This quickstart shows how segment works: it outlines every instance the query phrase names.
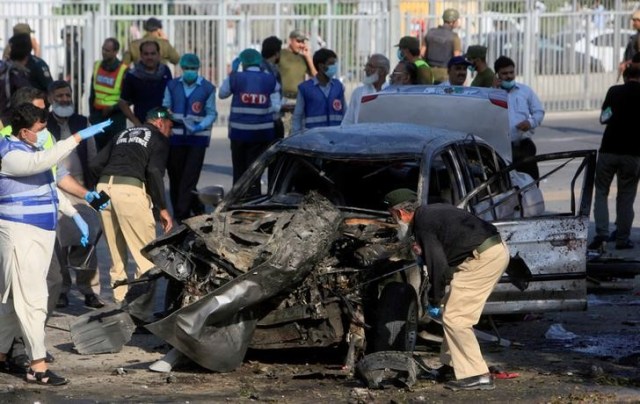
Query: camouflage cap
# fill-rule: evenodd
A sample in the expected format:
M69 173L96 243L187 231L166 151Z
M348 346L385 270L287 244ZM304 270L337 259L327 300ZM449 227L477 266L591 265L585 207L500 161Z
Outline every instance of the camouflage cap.
M443 13L443 21L448 22L453 22L459 19L461 17L460 16L459 12L455 9L446 9Z
M168 108L164 107L157 107L152 109L147 112L146 117L147 120L160 119L165 119L172 120L173 118L171 111Z
M30 25L26 23L19 23L13 26L13 33L14 35L23 34L30 34L35 32L35 31L31 29Z

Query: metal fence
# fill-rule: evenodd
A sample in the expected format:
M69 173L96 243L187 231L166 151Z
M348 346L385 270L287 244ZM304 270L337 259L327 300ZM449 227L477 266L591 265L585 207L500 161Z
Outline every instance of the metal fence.
M49 63L53 77L71 80L79 99L80 112L88 112L88 91L93 63L101 58L101 44L106 37L117 37L125 50L130 41L143 36L142 24L149 16L159 18L170 41L180 53L196 52L202 59L202 74L216 84L220 84L227 74L230 63L241 50L248 47L258 48L265 37L275 35L285 40L294 27L309 33L312 51L327 46L339 55L341 77L349 91L358 84L363 74L362 68L368 55L378 52L389 55L393 65L396 61L394 45L402 35L414 35L421 38L428 29L441 23L442 10L449 7L458 8L462 17L459 31L465 49L470 44L483 44L489 47L488 61L490 65L499 54L506 54L516 61L519 79L531 85L543 100L547 111L574 110L598 108L608 87L617 81L616 68L630 34L630 15L637 3L615 0L615 6L607 10L576 7L576 0L570 9L541 7L539 0L506 1L502 0L455 1L349 0L273 0L269 1L225 0L196 1L188 0L103 0L85 1L23 0L19 2L0 0L0 48L10 38L13 25L19 22L29 23L41 45L43 59ZM227 104L219 101L220 125L225 122Z

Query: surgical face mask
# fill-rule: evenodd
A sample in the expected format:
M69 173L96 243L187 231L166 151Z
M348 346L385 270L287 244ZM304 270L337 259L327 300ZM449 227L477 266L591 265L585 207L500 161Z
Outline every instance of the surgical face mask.
M338 70L338 65L336 64L332 64L334 65L329 65L325 71L325 75L330 78L332 78L336 75Z
M192 84L193 83L197 80L198 74L196 70L185 70L182 77L184 81L188 84Z
M502 80L501 83L501 88L508 90L512 89L515 85L516 84L515 80L508 81L506 80Z
M397 237L399 241L403 241L404 240L408 237L409 231L409 223L407 223L403 221L398 221L397 224L398 224L398 228L396 232Z
M377 72L373 74L365 77L362 79L362 83L365 84L372 84L378 81L379 77L378 73Z
M403 51L400 49L398 49L397 52L397 57L399 61L403 61L405 58Z
M73 104L65 105L60 104L55 102L52 106L52 110L54 114L58 116L63 118L67 118L71 116L74 112L74 108Z
M36 141L34 145L37 148L42 149L45 144L49 138L49 134L48 130L44 129L36 133L37 134Z

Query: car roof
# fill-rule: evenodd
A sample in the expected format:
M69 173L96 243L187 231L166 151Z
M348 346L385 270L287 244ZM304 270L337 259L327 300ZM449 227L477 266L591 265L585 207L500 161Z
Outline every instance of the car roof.
M434 150L471 136L463 132L455 131L423 125L399 123L360 123L351 125L315 128L308 130L303 133L285 138L278 144L277 148L304 154L311 152L331 155L337 158L346 158L358 156L358 158L379 158L392 155L400 156L413 155L421 155L427 146ZM476 137L480 142L485 143L482 139Z

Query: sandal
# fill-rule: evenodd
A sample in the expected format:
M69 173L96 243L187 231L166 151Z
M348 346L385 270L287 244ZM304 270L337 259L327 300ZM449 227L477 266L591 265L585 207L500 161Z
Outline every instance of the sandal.
M35 372L33 369L29 368L26 375L26 383L34 383L44 385L59 386L67 384L69 380L63 377L57 375L48 369L44 372Z

